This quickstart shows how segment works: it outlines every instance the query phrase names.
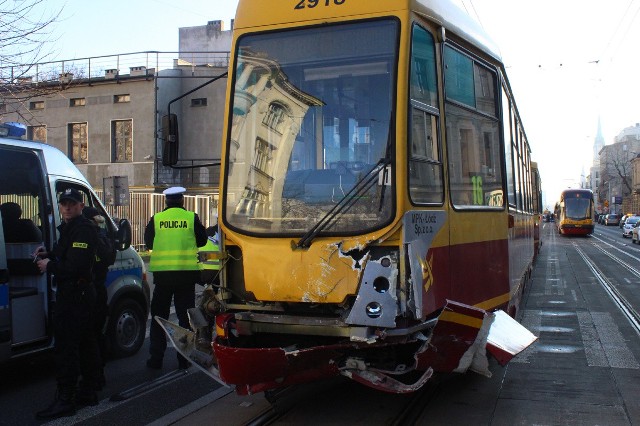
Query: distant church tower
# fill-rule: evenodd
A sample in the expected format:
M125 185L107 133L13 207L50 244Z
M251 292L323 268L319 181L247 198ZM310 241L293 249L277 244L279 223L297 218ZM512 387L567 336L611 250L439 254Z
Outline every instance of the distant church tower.
M601 149L605 146L605 142L604 138L602 134L601 121L599 116L598 120L598 124L597 135L596 135L593 147L593 166L599 166L599 153Z
M598 188L601 183L599 153L605 145L605 141L602 132L601 121L599 116L598 123L597 134L594 141L593 148L593 159L588 184L590 189L592 189L594 193L594 203L598 212L604 212L604 207L598 197Z

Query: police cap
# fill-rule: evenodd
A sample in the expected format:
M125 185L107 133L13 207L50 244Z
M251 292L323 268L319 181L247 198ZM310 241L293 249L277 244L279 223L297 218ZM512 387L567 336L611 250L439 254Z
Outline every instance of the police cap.
M63 200L70 200L78 203L82 203L83 201L83 197L80 191L76 189L72 188L66 188L59 196L59 203L62 203Z
M187 190L183 187L178 186L174 187L171 187L164 190L163 193L166 197L167 200L177 200L181 199L186 191Z

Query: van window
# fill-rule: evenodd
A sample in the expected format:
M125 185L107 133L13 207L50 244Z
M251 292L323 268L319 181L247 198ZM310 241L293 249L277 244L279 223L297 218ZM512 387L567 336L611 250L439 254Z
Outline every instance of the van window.
M78 184L61 180L56 181L56 201L62 192L66 189L71 187L80 191L83 196L83 201L86 207L93 207L100 211L101 214L106 218L110 217L108 213L104 209L97 199L90 190L83 186ZM108 232L115 232L112 224L110 220L106 220L106 224ZM62 218L60 215L59 219L59 223L62 223Z
M45 188L41 170L37 156L31 151L8 149L3 148L0 154L0 210L6 243L43 242L44 193Z

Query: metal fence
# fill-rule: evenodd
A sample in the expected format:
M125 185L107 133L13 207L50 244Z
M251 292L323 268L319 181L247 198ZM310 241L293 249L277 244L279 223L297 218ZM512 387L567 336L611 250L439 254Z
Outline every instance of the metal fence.
M164 185L181 185L193 187L218 187L220 179L220 158L208 159L192 159L180 158L179 163L183 168L179 168L164 166L161 159L156 159L154 168L155 178L155 182Z
M165 209L165 198L163 194L149 193L139 193L131 192L129 206L106 206L108 213L115 219L125 218L130 221L132 229L132 246L139 251L143 251L147 249L144 242L144 230L152 215ZM184 198L184 205L185 209L196 212L204 226L207 227L215 224L218 198L217 195L198 195L192 196L186 195ZM102 200L103 194L102 190L95 191Z
M195 65L205 64L218 67L227 67L229 63L230 53L226 51L191 51L173 52L146 51L109 55L27 64L0 66L0 84L33 84L57 81L69 83L73 80L81 79L89 83L94 79L112 78L117 79L122 75L153 75L161 70L175 68L176 65Z

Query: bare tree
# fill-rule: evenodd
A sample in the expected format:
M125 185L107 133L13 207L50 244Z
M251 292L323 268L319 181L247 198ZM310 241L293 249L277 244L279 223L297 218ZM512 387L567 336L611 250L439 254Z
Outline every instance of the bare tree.
M51 52L45 52L45 46L52 43L52 25L59 20L63 8L50 12L46 12L45 0L0 0L0 64L2 68L27 64L35 64L46 60L51 56ZM15 79L21 75L14 75Z
M61 90L60 85L48 85L26 84L34 82L51 81L59 77L54 69L38 69L38 64L50 59L54 52L46 48L55 41L52 37L53 26L60 18L62 11L62 7L54 9L44 0L0 0L0 106L0 116L9 112L19 110L18 106L23 104L27 99L52 93Z
M640 143L633 142L620 142L605 146L600 155L600 165L601 183L598 188L598 195L600 200L604 200L611 202L613 196L621 196L625 201L633 192L632 184L633 168L631 160L637 155L640 150Z

